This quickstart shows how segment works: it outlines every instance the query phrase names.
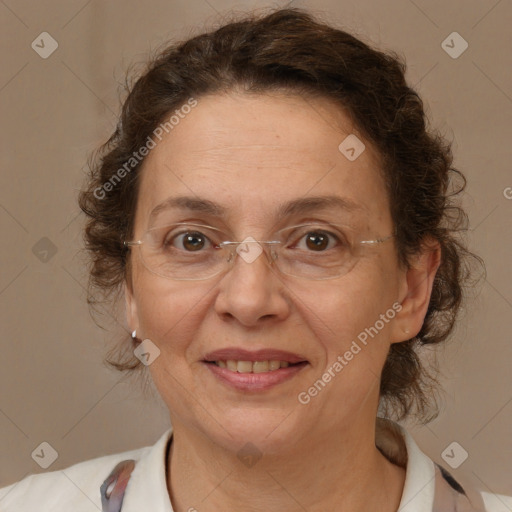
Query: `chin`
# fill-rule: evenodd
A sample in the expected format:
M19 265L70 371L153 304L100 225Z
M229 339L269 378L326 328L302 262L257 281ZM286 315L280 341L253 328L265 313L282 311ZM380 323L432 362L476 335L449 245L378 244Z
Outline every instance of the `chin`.
M296 435L297 429L293 428L292 417L284 413L282 408L277 414L275 409L264 410L244 408L233 409L231 413L224 414L218 421L224 428L218 427L214 433L206 431L206 435L225 448L237 452L249 443L263 453L280 453L297 443Z

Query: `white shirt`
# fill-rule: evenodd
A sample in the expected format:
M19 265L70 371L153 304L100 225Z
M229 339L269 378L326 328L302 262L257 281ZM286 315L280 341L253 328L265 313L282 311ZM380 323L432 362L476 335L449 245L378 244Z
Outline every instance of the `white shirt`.
M173 512L166 484L166 456L168 444L172 436L172 429L168 429L153 446L151 446L85 461L61 470L27 476L22 480L0 490L0 512L80 512L117 511L118 507L102 509L100 488L117 464L128 459L136 461L127 486L122 505L122 512ZM448 512L457 511L512 512L512 497L481 492L467 486L458 479L471 501L450 486L435 463L421 451L408 432L396 423L379 419L375 445L392 461L406 466L406 478L398 512Z

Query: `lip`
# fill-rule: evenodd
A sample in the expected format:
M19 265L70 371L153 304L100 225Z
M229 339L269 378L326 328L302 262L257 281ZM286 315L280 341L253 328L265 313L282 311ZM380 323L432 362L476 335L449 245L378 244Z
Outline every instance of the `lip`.
M308 362L306 358L300 355L285 351L273 349L263 349L255 351L251 351L234 347L229 347L208 353L204 358L204 362L212 362L221 360L252 361L250 362L272 360L286 361L292 364L304 362Z
M290 379L310 364L304 360L295 365L267 372L257 373L239 373L226 368L222 368L211 362L203 361L203 363L214 376L219 379L225 384L240 391L251 391L255 392L267 390ZM256 360L266 360L264 358Z

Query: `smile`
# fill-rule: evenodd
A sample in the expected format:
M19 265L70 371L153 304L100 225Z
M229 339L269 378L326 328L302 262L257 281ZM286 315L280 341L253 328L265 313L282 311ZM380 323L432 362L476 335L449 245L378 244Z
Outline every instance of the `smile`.
M227 387L238 391L249 392L262 392L270 389L293 378L303 369L310 364L306 361L291 363L284 361L275 360L250 362L252 361L219 360L215 361L203 361L204 364L218 382ZM221 366L225 362L225 367Z
M291 365L288 361L273 360L255 361L247 361L241 360L237 361L233 360L218 360L213 363L222 368L226 368L232 371L240 373L261 373L278 370L280 368L285 368Z

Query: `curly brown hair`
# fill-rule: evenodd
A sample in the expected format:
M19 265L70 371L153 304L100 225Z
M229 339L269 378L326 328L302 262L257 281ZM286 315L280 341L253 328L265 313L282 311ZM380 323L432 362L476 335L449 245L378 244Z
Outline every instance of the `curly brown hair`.
M86 248L91 258L88 301L91 306L118 301L124 280L129 278L127 251L121 240L131 239L142 159L120 177L120 171L169 115L192 98L239 89L249 94L277 91L331 99L348 113L360 131L377 149L380 155L395 228L399 263L405 267L428 236L440 243L442 261L435 278L429 306L421 329L416 337L405 342L392 344L382 372L380 391L382 413L399 419L413 415L425 424L437 415L437 365L421 363L418 350L421 346L440 344L451 334L463 297L463 289L472 275L470 261L482 261L467 250L459 234L467 228L467 215L454 201L466 184L465 177L452 166L451 145L436 130L428 129L422 99L405 81L405 60L395 53L379 51L344 31L332 27L299 8L277 9L264 15L249 14L224 24L219 28L168 46L151 60L141 77L128 90L117 128L92 161L86 187L80 192L79 205L88 217L85 232ZM133 354L134 345L124 338L105 358L107 364L121 371L144 368Z

